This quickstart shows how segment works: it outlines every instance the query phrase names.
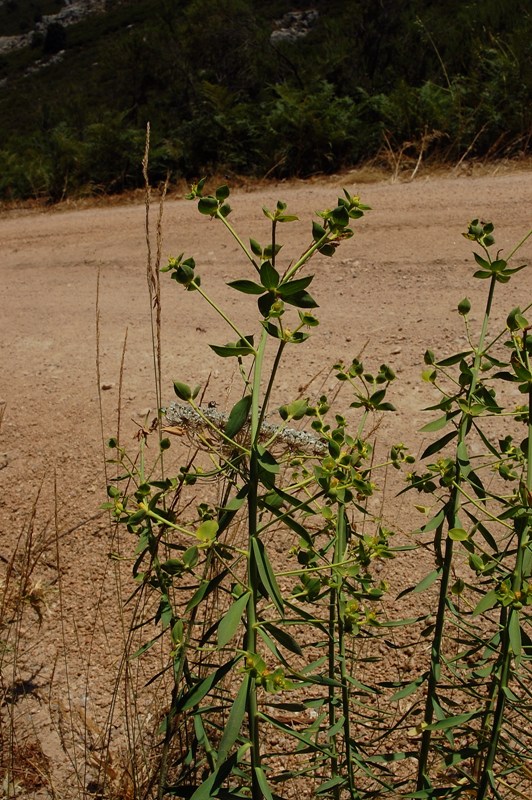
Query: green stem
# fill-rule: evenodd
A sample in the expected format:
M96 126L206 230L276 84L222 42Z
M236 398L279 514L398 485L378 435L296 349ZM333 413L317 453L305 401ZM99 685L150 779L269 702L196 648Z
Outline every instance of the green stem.
M508 609L502 607L501 612L501 650L499 658L499 665L496 670L491 695L492 700L489 705L483 729L488 729L488 721L495 698L496 702L490 726L491 734L485 759L479 782L476 800L485 800L494 776L493 769L497 754L507 700L507 692L509 684L513 654L510 637L510 629L514 622L515 615L517 615L517 626L519 626L519 610L513 606ZM516 562L512 577L512 592L521 589L523 581L523 560L525 544L529 538L530 531L527 525L523 524L516 531L518 540Z
M256 351L246 337L223 311L202 289L198 283L194 282L195 289L207 302L224 320L238 336L242 340L248 344L251 349L252 347L254 354Z
M510 636L510 629L514 624L514 616L517 615L517 626L519 626L519 609L513 606L508 609L502 607L500 624L502 629L501 644L501 652L499 658L499 668L495 670L491 694L491 698L483 724L483 730L491 729L491 735L479 782L476 800L485 800L493 778L493 769L497 753L507 700L507 692L511 671L512 651ZM516 560L512 578L512 589L514 593L521 591L524 582L529 576L524 574L524 558L525 550L530 540L530 528L524 519L515 518L515 527L517 538ZM532 389L528 397L528 418L527 435L528 449L526 475L526 491L530 492L532 488ZM528 364L528 356L526 348L526 329L523 336L524 358ZM489 717L496 697L496 702L490 726Z
M445 540L444 554L441 571L437 614L431 649L430 665L424 714L424 724L430 727L434 718L433 700L436 694L441 672L443 636L446 619L447 595L452 570L454 542L448 535ZM468 402L473 397L477 386L483 350L487 334L496 281L494 275L491 279L483 322L478 345L476 349L471 380L467 395ZM455 463L455 479L446 508L447 529L459 526L459 513L461 505L461 494L459 489L464 479L462 462L457 455ZM430 784L428 761L432 736L432 731L424 728L421 740L418 766L417 787L418 791L428 788ZM469 428L470 420L469 415L462 413L459 424L457 451L464 444Z
M265 329L263 328L258 348L257 347L253 375L252 394L251 417L251 449L255 448L260 428L262 413L260 407L260 390L264 357L268 335Z
M345 753L345 768L349 790L349 797L353 800L359 800L360 795L355 787L354 780L353 749L351 737L350 714L349 676L347 668L345 638L345 628L343 616L340 612L340 603L345 599L341 585L337 593L338 611L337 609L338 623L338 659L340 671L342 712L344 718L343 729L343 734ZM348 541L348 531L345 505L339 504L338 510L337 531L335 553L335 562L344 557Z
M147 517L152 519L159 524L180 532L191 538L195 538L195 534L163 517L148 507L147 503L139 503L139 509L142 508L145 512Z
M328 232L312 245L309 248L286 272L283 277L283 283L287 282L292 276L296 274L299 269L311 258L313 254L327 243L337 238L335 234Z
M173 668L173 682L170 709L167 715L167 722L162 750L158 775L157 800L162 800L167 792L166 786L169 764L170 744L178 729L179 715L176 709L180 694L179 686L182 680L193 629L196 623L196 619L199 609L199 605L192 609L188 623L186 634L183 643L179 649L179 655L174 657ZM206 580L212 563L213 551L210 551L207 556L201 580Z
M277 373L284 349L286 345L286 341L280 341L271 371L268 383L264 397L258 425L259 431L263 422L266 412L274 381Z
M517 244L506 258L506 261L509 262L510 260L515 254L524 244L532 234L532 229L527 232L527 233Z
M216 213L216 217L221 220L231 235L236 241L242 250L257 272L260 271L258 266L253 256L235 230L229 222L227 218L218 212Z
M336 671L335 667L336 651L336 612L337 608L336 597L336 590L332 585L329 591L329 618L328 625L329 629L328 654L328 676L331 681L336 680ZM331 683L328 688L328 720L329 728L332 728L336 721L336 712L335 707L336 703L335 688ZM335 778L338 774L338 760L336 744L336 736L330 743L330 748L331 752L330 763L331 778ZM339 800L340 796L340 788L335 786L334 793L335 800Z
M248 585L250 589L250 596L247 604L246 625L246 651L254 656L257 651L257 640L259 577L253 541L258 539L258 520L259 516L258 497L260 476L257 446L258 435L260 430L260 391L264 356L267 340L267 332L263 330L254 363L251 413L251 446L249 480L249 490L247 499L248 511ZM256 679L251 675L249 683L246 708L251 746L251 787L253 800L262 800L263 793L257 778L257 772L261 766L259 719Z
M341 645L340 633L342 625L340 608L341 594L341 588L338 584L339 576L331 567L331 584L329 598L329 640L328 661L329 677L331 681L337 681L336 666L337 656L340 661L340 672L342 672L340 645ZM337 563L344 557L346 544L346 529L345 506L339 502L337 509L337 516L334 542L333 563ZM336 709L340 700L336 696L336 687L331 683L328 693L328 705L329 725L330 729L336 723ZM331 742L331 777L335 778L339 774L338 751L335 736ZM333 790L335 800L340 800L341 794L341 788L338 784ZM345 745L347 751L350 744L346 740ZM344 702L342 702L342 708L345 716ZM343 699L343 686L342 688L342 701Z

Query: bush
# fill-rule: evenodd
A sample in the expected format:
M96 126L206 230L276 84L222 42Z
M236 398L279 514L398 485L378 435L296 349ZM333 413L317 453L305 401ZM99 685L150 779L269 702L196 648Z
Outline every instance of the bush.
M296 89L285 84L274 87L278 98L271 103L266 119L266 152L270 153L269 168L275 175L288 176L295 175L306 176L320 172L331 172L358 161L374 150L380 138L380 128L364 122L360 108L351 97L336 97L334 87L322 81L311 91Z

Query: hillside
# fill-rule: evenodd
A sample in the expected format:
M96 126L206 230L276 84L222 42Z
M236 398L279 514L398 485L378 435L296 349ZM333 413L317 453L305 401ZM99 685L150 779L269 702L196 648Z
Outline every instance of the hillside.
M151 177L154 182L167 176L188 178L215 171L282 178L332 172L378 156L394 167L433 159L455 163L462 159L513 157L528 151L531 126L531 15L525 0L478 0L437 4L428 0L349 3L319 0L307 6L284 0L98 0L66 4L60 0L5 0L0 6L0 31L11 39L0 39L0 198L9 199L44 197L56 200L73 195L120 191L140 185L146 122L152 125ZM76 17L73 8L94 12Z

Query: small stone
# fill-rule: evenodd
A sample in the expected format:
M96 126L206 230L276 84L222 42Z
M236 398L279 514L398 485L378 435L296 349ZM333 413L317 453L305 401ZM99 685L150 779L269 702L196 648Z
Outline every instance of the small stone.
M110 390L113 388L113 384L111 383L102 383L101 385L101 389L104 391Z

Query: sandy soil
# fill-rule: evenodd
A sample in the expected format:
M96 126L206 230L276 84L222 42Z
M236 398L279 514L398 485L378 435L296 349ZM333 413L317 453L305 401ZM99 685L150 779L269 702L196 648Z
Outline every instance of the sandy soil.
M0 317L0 402L5 409L0 434L0 573L5 574L17 545L20 571L28 535L32 541L33 597L44 618L29 610L18 624L18 663L3 675L4 686L11 685L11 702L4 707L4 731L9 717L20 733L19 753L27 748L40 769L32 771L33 789L27 796L48 796L48 762L57 786L68 773L60 739L61 703L82 709L96 726L104 722L120 659L120 614L108 554L111 548L107 522L98 509L106 494L101 440L116 433L121 356L127 331L122 390L122 441L132 443L137 426L154 406L150 317L146 278L145 208L142 204L132 206L4 213L0 218L2 309ZM433 177L408 183L353 185L349 175L317 182L274 185L231 195L232 222L245 239L268 240L268 223L259 210L282 198L304 223L280 229L289 259L308 243L312 213L332 205L344 185L374 208L356 226L356 236L342 245L332 260L319 256L312 265L321 324L310 342L294 350L290 366L281 370L272 403L288 402L313 378L311 393L333 384L326 369L340 358L348 360L363 351L369 368L388 361L400 375L392 399L399 412L383 426L383 436L420 445L419 427L427 421L421 409L435 398L420 378L424 351L428 346L442 355L460 350L465 340L456 306L465 294L471 299L473 324L482 318L484 282L472 280L471 245L460 235L471 218L494 221L498 246L509 249L528 231L531 193L530 170L483 177ZM204 384L211 375L205 401L214 400L221 409L229 404L234 374L207 346L235 338L209 308L162 276L163 349L163 383L166 401L173 400L172 379ZM225 281L247 276L247 267L220 225L200 216L192 203L171 199L164 206L162 259L184 252L195 257L202 282L249 333L254 327L254 301L227 291ZM509 309L532 301L532 273L527 269L499 292L495 317L503 324ZM104 420L100 423L96 333L98 275L99 279L99 378ZM407 530L408 516L397 507L394 512ZM532 245L528 242L519 259L530 260ZM155 208L152 215L152 248L155 253ZM14 643L14 631L2 634ZM76 727L70 711L67 726Z

